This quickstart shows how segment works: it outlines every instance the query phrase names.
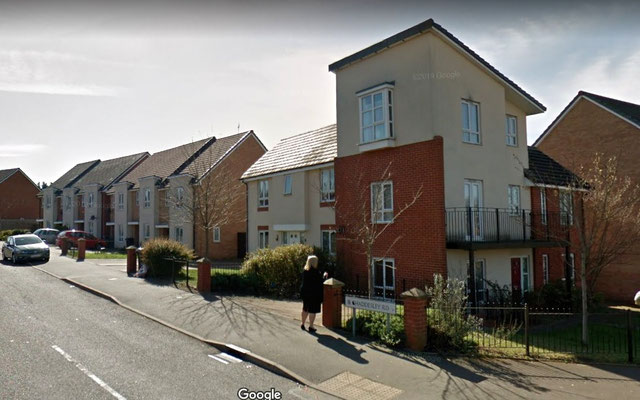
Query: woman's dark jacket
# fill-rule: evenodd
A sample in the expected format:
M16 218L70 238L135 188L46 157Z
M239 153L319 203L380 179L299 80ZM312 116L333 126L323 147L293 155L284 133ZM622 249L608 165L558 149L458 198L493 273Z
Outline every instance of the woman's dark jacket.
M301 290L301 297L303 301L313 303L322 303L323 299L323 273L314 267L308 270L303 270Z

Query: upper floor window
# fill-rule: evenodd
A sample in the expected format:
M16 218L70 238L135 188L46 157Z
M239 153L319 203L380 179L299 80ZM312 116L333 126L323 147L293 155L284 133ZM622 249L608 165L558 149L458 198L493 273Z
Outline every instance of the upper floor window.
M65 196L65 208L66 210L70 210L72 205L71 196Z
M546 225L548 220L547 219L547 203L546 192L544 188L541 188L540 193L540 199L541 219L541 224Z
M94 204L94 197L93 193L89 193L88 198L87 207L89 208L93 208Z
M508 185L508 197L509 209L511 214L518 214L520 210L520 187L515 185Z
M477 103L466 100L462 100L462 120L463 142L475 144L480 144L479 117L479 104Z
M573 225L573 197L571 191L559 191L559 203L561 223L563 225Z
M139 206L139 191L135 191L135 205L138 206Z
M177 188L176 197L176 205L177 207L181 207L183 203L184 197L184 189L183 187L179 187Z
M393 104L393 100L392 89L385 88L374 92L365 92L359 96L360 108L361 143L366 143L374 141L393 137L393 114L392 110Z
M283 194L286 195L291 195L292 193L292 176L290 175L285 175L284 180L284 190Z
M517 117L508 115L506 117L506 144L510 146L517 146Z
M118 196L118 209L124 209L124 197L125 197L124 193L119 193Z
M45 199L45 206L47 209L51 208L51 196L49 195L47 195Z
M151 204L151 190L147 188L144 191L143 207L145 208L149 208Z
M330 168L321 171L321 202L335 201L335 176L334 169Z
M258 202L258 206L261 207L268 207L269 205L269 188L268 181L266 180L262 180L258 182L259 187Z
M393 187L391 182L380 182L371 184L371 200L372 218L374 223L389 223L393 221Z

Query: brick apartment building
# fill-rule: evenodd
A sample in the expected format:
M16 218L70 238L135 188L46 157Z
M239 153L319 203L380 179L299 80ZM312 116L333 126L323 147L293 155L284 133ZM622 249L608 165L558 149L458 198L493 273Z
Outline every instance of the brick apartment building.
M538 187L553 188L553 182L531 181L525 174L530 168L525 117L546 111L543 105L431 19L421 23L330 65L328 69L336 74L337 96L337 156L335 162L336 212L338 259L347 269L348 284L362 289L367 287L368 265L357 233L364 220L384 228L373 248L373 282L377 295L394 296L411 287L422 287L432 281L434 273L468 280L470 287L476 289L472 300L479 302L489 299L487 281L494 282L502 288L518 293L529 291L543 281L542 254L554 262L548 273L558 278L564 266L557 266L556 254L567 253L563 242L567 229L557 213L552 215L551 196L546 210L547 218L559 222L550 225L551 231L535 229L532 221L540 217L541 210L532 197L539 196Z
M37 196L40 190L36 184L19 168L13 168L11 169L0 170L0 230L5 229L23 228L28 229L35 225L40 216L39 203Z
M640 154L640 105L580 91L537 140L534 145L564 165L574 170L582 166L589 167L596 153L602 154L605 158L616 157L618 162L618 171L621 177L629 177L634 184L640 184L640 168L638 161ZM640 243L627 253L618 258L616 263L603 270L598 280L596 290L605 294L608 299L628 302L640 288Z

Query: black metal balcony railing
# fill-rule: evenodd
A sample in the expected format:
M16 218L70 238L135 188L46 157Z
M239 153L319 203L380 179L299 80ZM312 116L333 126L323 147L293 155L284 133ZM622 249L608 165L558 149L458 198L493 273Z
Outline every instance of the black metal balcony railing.
M451 208L445 210L446 218L446 237L447 243L499 243L535 241L544 242L562 242L568 240L570 226L567 222L570 218L564 213L546 213L546 218L540 213L535 213L530 210L516 210L493 208Z

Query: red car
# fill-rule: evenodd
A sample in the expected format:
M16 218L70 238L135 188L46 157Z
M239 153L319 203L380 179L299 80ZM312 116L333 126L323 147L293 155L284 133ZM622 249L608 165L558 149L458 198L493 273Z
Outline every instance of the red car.
M73 243L74 248L78 246L78 239L83 238L86 240L86 249L95 249L99 247L106 247L106 242L87 232L78 230L67 230L59 233L56 240L56 246L61 247L62 242L63 238L65 238Z

